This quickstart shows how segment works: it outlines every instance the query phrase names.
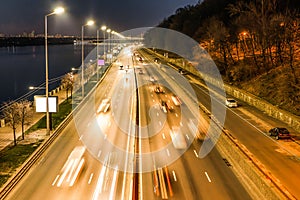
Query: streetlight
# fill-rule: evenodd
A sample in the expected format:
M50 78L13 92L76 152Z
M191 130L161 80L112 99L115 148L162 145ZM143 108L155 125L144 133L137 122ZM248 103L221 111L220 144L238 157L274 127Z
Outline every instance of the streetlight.
M86 24L82 25L82 42L81 40L82 44L82 70L81 68L82 72L81 82L82 88L82 99L84 96L84 27L86 26L90 26L94 25L94 21L93 20L89 20Z
M112 30L111 29L107 29L106 31L108 34L108 51L109 55L108 53L109 58L109 62L110 64L110 59L111 55L110 48L111 48L110 45L110 41L111 43L110 38L110 34Z
M108 46L108 52L110 52L110 34L112 30L111 29L107 29L108 37L108 43L109 41Z
M101 28L102 32L103 30L103 35L104 49L104 60L105 58L105 52L106 54L105 50L106 52L105 47L106 47L105 40L105 32L107 28L104 24Z
M47 125L46 131L46 135L50 135L50 122L49 105L49 93L48 72L48 41L47 18L49 16L57 14L61 14L64 13L64 8L62 7L56 7L53 12L47 15L46 14L44 18L45 24L45 58L46 76L46 127Z

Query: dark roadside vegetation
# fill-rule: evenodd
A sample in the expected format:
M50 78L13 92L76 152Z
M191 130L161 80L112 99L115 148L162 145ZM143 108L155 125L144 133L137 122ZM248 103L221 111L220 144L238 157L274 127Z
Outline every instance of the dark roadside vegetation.
M299 12L300 8L300 0L202 0L196 5L179 8L174 15L164 19L159 26L160 27L171 29L181 32L189 36L198 42L210 55L218 67L223 77L223 81L245 90L283 109L300 116L300 16Z

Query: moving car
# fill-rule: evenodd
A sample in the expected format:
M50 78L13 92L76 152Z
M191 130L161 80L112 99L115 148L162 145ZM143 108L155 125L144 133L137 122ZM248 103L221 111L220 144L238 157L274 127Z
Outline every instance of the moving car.
M104 113L108 111L110 104L110 99L108 98L104 99L103 99L97 110L97 113L104 112Z
M154 61L154 62L159 63L160 63L160 59L159 58L155 58Z
M161 108L165 114L166 112L167 114L167 105L166 101L161 101Z
M176 106L180 106L182 103L179 97L175 95L174 94L171 98L173 102L175 105Z
M158 93L164 93L164 91L161 86L156 86L155 88L155 92Z
M238 107L238 104L236 100L232 98L227 98L225 102L226 106L231 108L234 107Z
M291 138L291 136L289 132L286 128L275 127L275 128L270 129L269 131L269 135L271 136L275 136L275 137L277 140L283 138L283 139L287 139Z
M70 154L66 162L61 170L61 172L59 176L58 175L59 178L55 183L57 187L72 187L75 183L75 181L79 178L80 174L81 173L85 163L84 154L86 150L84 146L76 146Z
M180 128L174 127L172 127L172 130L170 132L170 137L171 135L172 142L175 148L180 150L185 149L187 148L187 144L185 139L183 135L180 130Z
M149 80L152 82L156 81L155 80L154 76L150 76Z

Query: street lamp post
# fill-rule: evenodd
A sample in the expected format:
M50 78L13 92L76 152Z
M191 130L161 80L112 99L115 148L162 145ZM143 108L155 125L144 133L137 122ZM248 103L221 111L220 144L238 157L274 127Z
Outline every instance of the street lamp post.
M107 28L105 25L101 27L101 29L103 32L103 36L104 50L104 60L106 60L105 53L106 55L106 49L105 36L105 32Z
M108 47L109 59L111 55L110 48L111 48L110 45L110 37L111 29L107 29L108 37ZM111 61L112 60L109 60L109 64Z
M49 105L49 85L48 81L49 77L48 72L48 33L47 20L48 16L54 15L56 14L60 14L64 12L64 8L60 7L58 7L51 13L47 15L46 14L44 18L45 24L45 59L46 77L46 135L50 135L50 120Z
M89 20L87 23L82 26L82 34L81 32L82 38L82 42L81 40L82 44L82 63L81 68L82 66L81 70L82 70L81 76L82 74L81 78L82 92L82 99L84 96L84 27L86 26L90 26L94 25L94 21L93 20Z
M97 82L99 78L98 67L98 63L99 49L99 29L97 29L97 39L96 54L96 66L97 80Z

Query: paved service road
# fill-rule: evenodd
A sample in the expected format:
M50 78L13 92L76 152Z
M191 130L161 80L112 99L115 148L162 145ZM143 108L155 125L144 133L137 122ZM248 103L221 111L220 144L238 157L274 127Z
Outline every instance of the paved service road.
M260 126L262 126L257 123L241 111L241 108L228 108L226 114L225 128L229 130L231 134L250 150L250 151L260 162L264 164L269 171L277 178L280 180L280 181L295 197L300 198L300 190L299 192L298 187L300 180L300 158L292 154L284 147L284 143L294 143L290 140L285 140L277 141L267 135ZM193 86L198 96L200 102L208 109L210 109L210 98L208 94L206 89L196 84L193 85ZM243 108L251 109L253 108L245 106L244 104ZM220 100L220 103L224 104L223 101ZM265 121L263 118L261 120Z

